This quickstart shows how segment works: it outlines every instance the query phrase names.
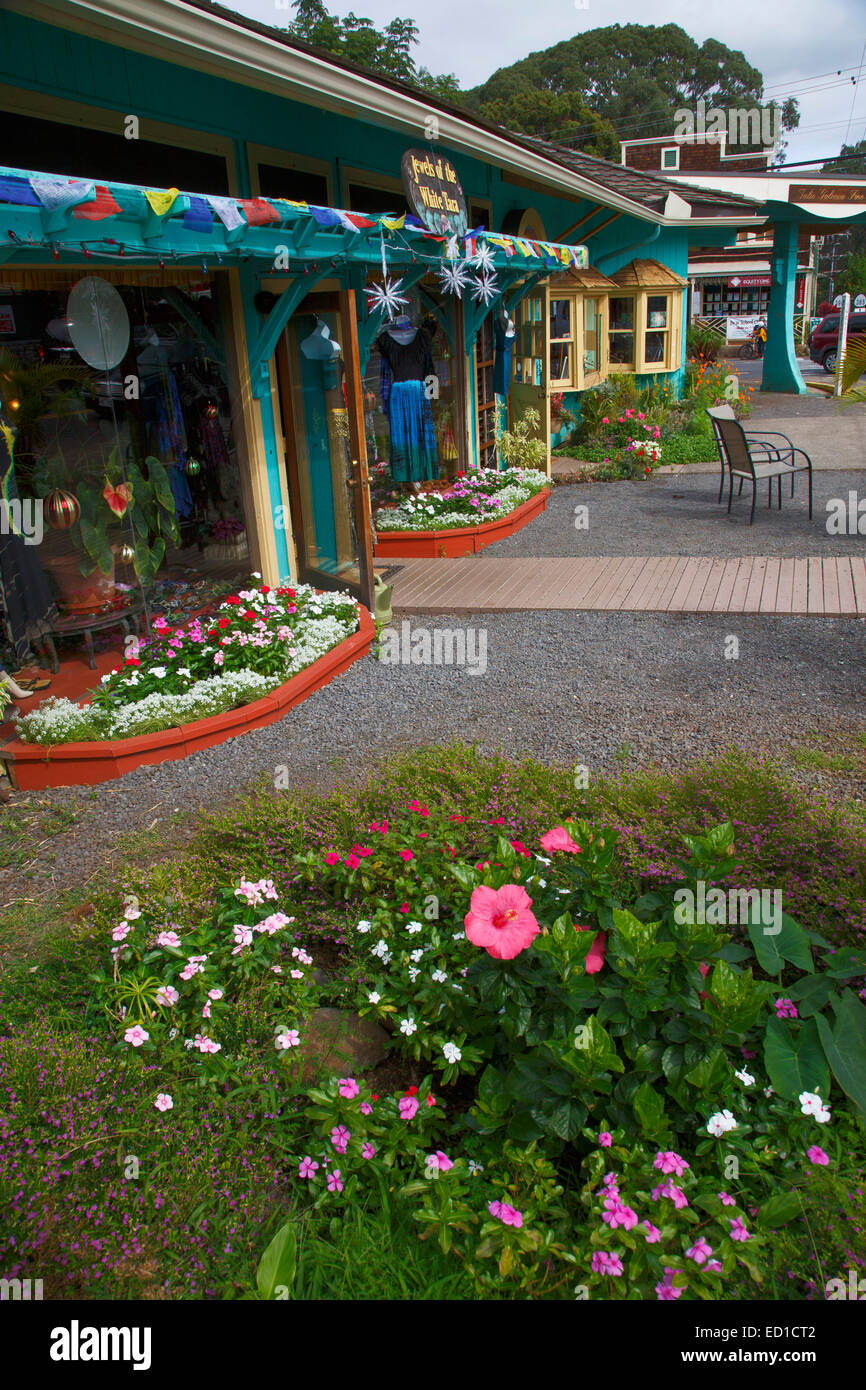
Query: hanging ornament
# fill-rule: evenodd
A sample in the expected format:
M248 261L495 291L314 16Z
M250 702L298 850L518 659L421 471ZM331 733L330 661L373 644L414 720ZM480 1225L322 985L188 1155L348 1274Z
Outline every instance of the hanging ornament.
M498 285L494 274L482 274L472 282L471 292L474 299L479 302L489 305L498 293Z
M205 414L208 419L216 419L219 413L218 406L212 402L208 404L205 410Z
M392 282L391 277L386 275L383 282L375 284L367 288L366 293L370 313L385 313L390 322L396 317L399 307L408 304L408 298L399 294L403 283L402 279Z
M444 291L462 299L462 291L471 281L466 269L466 263L454 263L444 264L438 271L440 283Z
M495 258L494 252L488 243L478 241L475 254L470 260L470 264L485 274L492 274L494 270Z
M125 543L119 547L117 554L117 560L122 564L131 564L135 562L136 554L134 546L128 543Z
M80 503L74 494L58 488L50 492L45 499L45 513L47 522L53 529L62 530L70 529L78 520L80 515Z
M444 258L451 260L458 260L460 253L459 237L455 234L450 236L447 240L443 252Z
M197 476L201 470L201 464L199 460L193 457L189 457L186 462L185 467L185 471L188 476L193 477Z

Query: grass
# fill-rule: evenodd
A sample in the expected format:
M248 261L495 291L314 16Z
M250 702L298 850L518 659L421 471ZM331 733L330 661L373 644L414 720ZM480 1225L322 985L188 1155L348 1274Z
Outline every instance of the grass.
M78 821L80 814L74 806L27 800L18 802L12 807L4 807L0 812L0 869L25 869L34 862L40 850L53 838L65 832Z

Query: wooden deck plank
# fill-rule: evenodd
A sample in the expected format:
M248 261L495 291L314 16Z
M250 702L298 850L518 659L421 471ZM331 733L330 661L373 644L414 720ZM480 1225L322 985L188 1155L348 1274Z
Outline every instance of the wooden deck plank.
M611 599L616 590L618 580L630 564L629 557L610 557L605 563L605 567L595 588L588 597L587 607L597 610L608 610L611 606Z
M723 574L713 604L712 612L723 612L727 611L739 569L739 559L729 558L724 561Z
M823 610L823 568L821 559L813 557L807 560L808 572L808 593L807 612L814 615L821 614Z
M823 612L830 616L838 616L840 612L839 597L839 584L837 572L837 561L833 556L822 559L823 600Z
M767 557L755 556L752 560L751 572L742 609L743 613L754 613L759 611L767 564Z
M598 582L601 574L601 567L598 561L601 557L585 557L578 562L580 568L574 567L565 577L557 593L557 608L569 608L582 609Z
M717 558L712 560L711 570L701 597L699 611L704 612L710 612L714 611L715 600L725 574L726 561Z
M850 561L850 557L842 557L837 560L837 577L839 597L840 614L844 616L856 615L857 610L855 593Z
M753 557L741 557L738 562L738 568L728 607L728 612L739 613L743 611L751 578L753 565Z
M679 557L662 557L662 562L647 580L646 592L641 601L638 611L661 611L662 595L670 588L672 577L677 570L677 561Z
M791 610L792 614L805 614L808 610L808 560L797 558L794 563L794 577Z
M781 565L780 557L768 557L766 565L765 575L758 608L759 613L771 614L777 612L776 603Z
M628 607L630 611L646 611L654 607L653 600L655 594L663 585L669 571L669 557L651 557L641 574L639 584L629 596Z
M783 558L780 567L776 599L776 612L782 614L790 614L793 594L794 572L794 560L790 558Z
M859 556L851 556L850 561L858 615L866 614L866 559Z

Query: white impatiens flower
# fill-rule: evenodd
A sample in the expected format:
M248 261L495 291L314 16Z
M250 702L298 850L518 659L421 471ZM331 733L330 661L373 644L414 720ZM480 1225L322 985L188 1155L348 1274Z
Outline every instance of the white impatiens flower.
M446 972L438 969L432 973L432 979L434 982L441 983L446 981L448 977Z
M420 972L417 966L408 966L408 973L410 982L414 983L418 977Z
M371 950L372 954L381 958L384 962L385 958L389 958L389 952L387 942L381 938Z
M414 1020L410 1018L401 1020L400 1027L400 1032L409 1037L417 1030L417 1025Z
M735 1075L746 1088L751 1087L755 1082L755 1078L749 1074L747 1070L743 1069L744 1070L735 1072Z
M831 1118L830 1108L824 1103L819 1094L804 1091L798 1098L801 1108L801 1113L812 1117L819 1123L828 1123Z
M737 1123L730 1110L726 1109L712 1115L707 1124L707 1131L714 1137L720 1137L725 1133L738 1127Z
M407 924L405 930L410 934L416 934L423 930L423 926L420 922L412 921Z
M452 940L460 940L465 939L465 932L461 931L452 934Z
M365 934L371 930L372 924L369 920L363 920L358 923L356 929L360 934Z
M419 962L423 958L424 952L424 948L412 951L410 956L411 960L415 963Z
M767 1086L764 1090L764 1095L768 1098L774 1094L774 1088L771 1086Z
M453 1064L462 1059L462 1053L459 1047L454 1044L449 1042L443 1046L443 1053L448 1063Z
M380 1002L381 996L376 990L368 994L368 1000L371 1004L376 1005Z

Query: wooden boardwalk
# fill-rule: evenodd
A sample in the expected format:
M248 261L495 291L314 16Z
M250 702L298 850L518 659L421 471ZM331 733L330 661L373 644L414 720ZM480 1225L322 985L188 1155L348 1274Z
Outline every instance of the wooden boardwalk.
M393 609L402 613L463 613L556 610L641 611L647 612L793 614L824 616L866 616L866 561L861 556L799 559L755 556L727 559L663 556L659 557L628 557L460 559L406 560L394 578Z

